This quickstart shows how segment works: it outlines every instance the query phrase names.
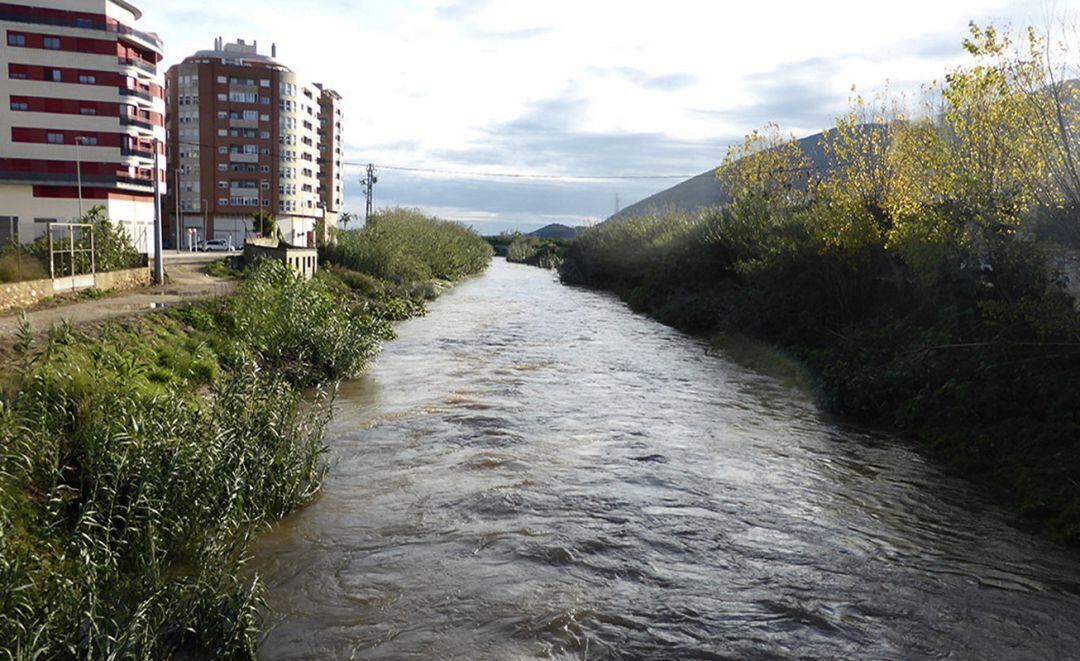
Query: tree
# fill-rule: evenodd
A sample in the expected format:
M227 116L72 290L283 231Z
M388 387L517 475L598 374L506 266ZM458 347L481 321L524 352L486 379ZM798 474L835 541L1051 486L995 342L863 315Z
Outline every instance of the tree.
M254 231L260 236L264 238L270 238L276 236L280 237L277 226L276 220L272 212L265 211L251 213Z
M354 220L354 217L352 213L347 211L341 213L339 220L339 225L343 230L347 230L348 224Z

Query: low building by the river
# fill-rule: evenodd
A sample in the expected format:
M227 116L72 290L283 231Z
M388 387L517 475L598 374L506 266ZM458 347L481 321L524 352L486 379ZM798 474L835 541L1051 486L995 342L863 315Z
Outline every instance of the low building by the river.
M269 259L282 262L292 268L306 280L313 278L318 269L317 249L312 247L303 247L291 245L277 239L250 239L245 242L244 251L244 262L249 265L259 259Z

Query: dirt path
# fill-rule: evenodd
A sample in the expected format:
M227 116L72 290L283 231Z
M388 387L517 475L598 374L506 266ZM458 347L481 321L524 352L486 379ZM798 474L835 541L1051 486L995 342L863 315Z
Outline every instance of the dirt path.
M226 296L235 289L236 281L208 276L205 271L206 265L222 256L194 255L172 256L166 258L165 267L168 284L135 290L118 295L99 299L89 299L56 307L36 310L26 314L35 332L40 332L66 319L76 325L138 314L196 299ZM0 314L0 342L8 341L18 333L20 311L12 310Z

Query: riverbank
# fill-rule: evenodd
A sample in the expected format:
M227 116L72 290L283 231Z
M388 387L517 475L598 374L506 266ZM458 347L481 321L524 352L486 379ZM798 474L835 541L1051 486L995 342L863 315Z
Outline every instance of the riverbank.
M40 335L25 327L18 333L0 391L0 522L0 649L16 656L44 656L165 658L177 654L218 657L253 657L265 614L262 583L240 580L252 536L316 497L325 471L323 435L337 381L358 375L393 333L389 322L424 312L424 299L437 293L441 286L425 282L392 281L338 267L306 282L279 263L264 262L247 271L234 296L184 305L138 317L80 326L61 324ZM457 236L457 229L432 222L431 232ZM347 278L361 279L371 290L350 286ZM367 242L345 238L354 247Z
M316 503L283 521L253 543L249 570L263 576L271 609L260 659L339 658L529 659L534 658L919 658L947 655L994 659L1003 649L1034 658L1068 658L1080 633L1080 596L1071 588L1080 569L1080 556L1018 530L967 482L950 478L907 442L824 414L803 394L721 357L706 356L709 345L633 312L612 295L556 283L549 272L496 260L483 275L463 282L431 305L429 315L407 321L362 378L342 384L326 438L333 463Z
M939 251L932 267L899 261L896 256L870 246L853 255L824 251L802 217L759 229L748 243L731 235L742 230L732 212L719 210L695 216L664 214L603 226L586 233L572 246L561 273L565 282L614 291L634 309L679 329L705 337L748 337L803 365L823 406L833 412L889 429L918 440L951 471L982 484L1021 515L1021 523L1042 529L1065 543L1080 545L1080 393L1070 386L1080 371L1080 318L1069 295L1056 284L1036 243L1003 236L992 254L993 270L980 267L979 254L958 247Z

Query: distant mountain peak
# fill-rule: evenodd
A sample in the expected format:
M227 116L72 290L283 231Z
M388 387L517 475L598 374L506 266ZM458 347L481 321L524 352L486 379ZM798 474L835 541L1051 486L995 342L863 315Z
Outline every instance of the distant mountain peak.
M541 238L556 239L572 238L576 236L585 228L581 227L572 227L558 223L552 223L530 233L529 236L533 236Z

